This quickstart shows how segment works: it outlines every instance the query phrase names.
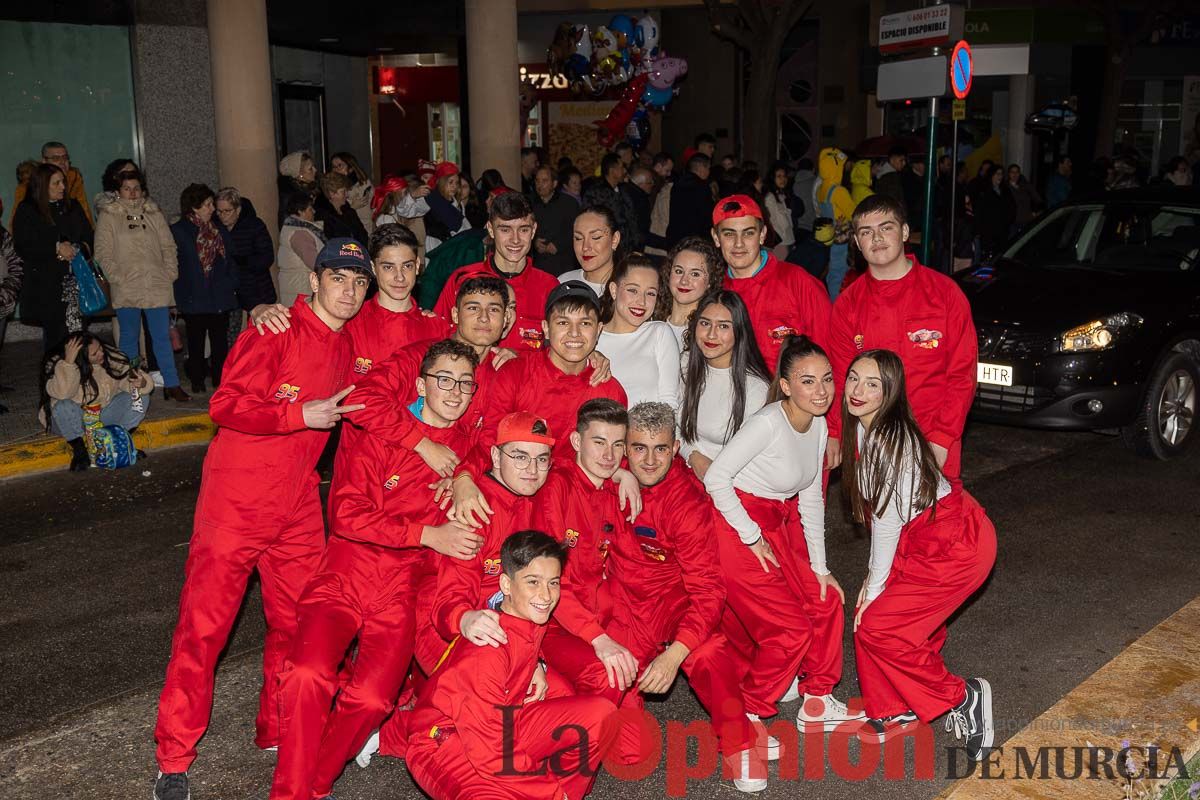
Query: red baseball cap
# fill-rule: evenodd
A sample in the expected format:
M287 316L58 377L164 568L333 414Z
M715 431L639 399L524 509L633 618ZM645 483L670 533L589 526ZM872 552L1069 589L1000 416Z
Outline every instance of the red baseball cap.
M427 178L427 185L431 188L435 188L437 181L441 178L459 174L460 171L457 165L452 162L443 161L437 164L432 174Z
M718 201L713 209L712 222L714 227L724 220L748 216L754 217L760 220L764 219L762 212L758 204L749 196L742 194L728 196Z
M513 442L526 442L539 443L554 447L555 441L546 421L531 412L521 411L508 414L499 422L496 444L501 445Z

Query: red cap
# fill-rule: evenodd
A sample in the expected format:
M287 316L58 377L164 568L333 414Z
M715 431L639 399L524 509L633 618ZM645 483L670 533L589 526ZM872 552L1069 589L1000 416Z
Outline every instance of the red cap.
M512 442L528 442L546 444L552 448L556 442L545 420L532 413L523 411L508 414L499 422L496 444L501 445Z
M428 178L427 183L430 188L434 188L438 180L442 178L458 174L460 170L457 165L452 162L443 161L437 164L431 176Z
M407 188L408 184L406 180L398 176L393 175L389 175L381 185L375 187L371 205L373 212L378 213L383 204L388 196L394 192L402 188Z
M737 194L718 200L713 210L712 219L714 228L721 222L728 219L749 216L763 220L763 214L757 203L749 196L742 194Z
M502 195L515 192L515 190L506 186L498 186L489 191L489 196L494 198Z

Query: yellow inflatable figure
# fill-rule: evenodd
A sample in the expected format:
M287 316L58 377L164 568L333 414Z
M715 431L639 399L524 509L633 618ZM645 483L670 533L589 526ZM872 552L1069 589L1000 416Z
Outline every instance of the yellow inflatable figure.
M850 181L850 189L851 197L855 207L864 199L875 193L871 188L872 179L871 172L871 159L862 159L855 162L851 170Z

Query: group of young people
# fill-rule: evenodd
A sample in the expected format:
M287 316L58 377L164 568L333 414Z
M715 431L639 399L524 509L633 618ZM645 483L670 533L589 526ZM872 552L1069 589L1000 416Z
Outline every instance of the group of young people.
M953 282L905 255L905 209L885 196L868 198L854 212L854 236L871 269L832 305L817 279L765 250L763 212L749 196L726 197L714 208L711 242L690 236L659 267L637 252L618 258L620 235L606 206L583 208L573 230L582 273L559 281L531 265L536 222L522 194L497 195L486 223L494 246L485 260L454 272L433 311L420 310L411 297L421 270L416 237L400 224L378 226L366 251L353 240L331 239L318 256L309 294L290 307L261 306L233 349L209 412L219 428L206 457L174 638L156 726L158 800L189 798L188 771L210 718L214 670L253 571L259 572L267 627L255 744L278 751L271 798L326 798L350 759L366 766L374 753L404 758L411 775L431 797L577 798L588 794L600 763L636 764L652 753L643 697L667 694L681 670L710 717L727 776L741 792L761 791L782 744L764 726L782 702L804 698L795 723L805 730L848 730L879 739L941 717L977 760L993 742L989 682L951 674L941 657L948 617L985 582L996 556L995 529L959 481L962 431L975 387L976 338L966 300ZM828 471L838 465L853 517L871 528L870 570L851 611L862 708L833 696L842 677L845 598L823 536ZM341 426L325 517L315 466L333 428Z

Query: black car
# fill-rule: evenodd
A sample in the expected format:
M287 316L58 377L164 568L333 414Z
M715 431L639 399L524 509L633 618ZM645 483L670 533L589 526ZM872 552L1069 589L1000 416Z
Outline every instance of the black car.
M1071 202L1053 210L1016 238L993 264L970 269L957 276L971 304L979 345L978 387L971 416L986 421L1055 429L1119 429L1126 443L1140 454L1165 460L1177 456L1190 445L1200 383L1200 196L1188 189L1163 188L1111 193L1098 199Z

